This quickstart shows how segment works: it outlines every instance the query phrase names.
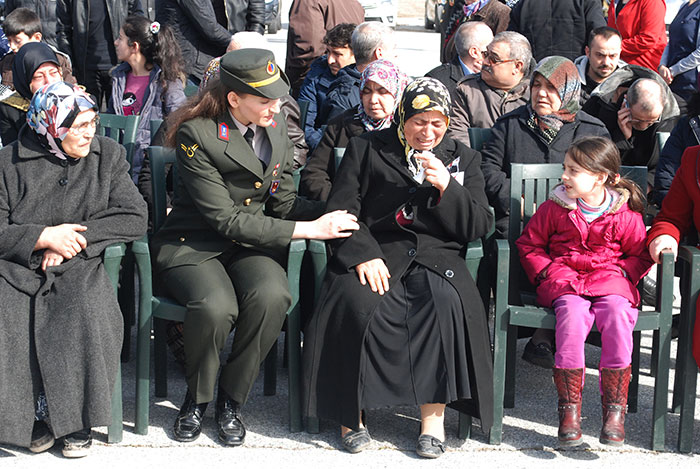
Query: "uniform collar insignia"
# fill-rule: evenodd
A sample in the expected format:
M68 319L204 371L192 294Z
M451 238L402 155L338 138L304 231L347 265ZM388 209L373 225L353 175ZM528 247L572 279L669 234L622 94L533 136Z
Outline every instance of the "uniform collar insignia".
M218 138L224 141L229 141L229 129L227 124L223 122L219 124L218 133Z

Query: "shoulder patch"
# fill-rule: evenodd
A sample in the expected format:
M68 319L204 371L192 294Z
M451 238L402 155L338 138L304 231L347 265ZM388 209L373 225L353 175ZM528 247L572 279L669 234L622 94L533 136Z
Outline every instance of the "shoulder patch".
M271 125L274 128L276 128L277 124L278 123L274 120L272 120Z
M219 124L218 133L218 138L224 141L229 141L229 129L226 123L221 123Z
M196 150L199 148L199 144L194 144L190 147L188 147L183 144L180 145L188 158L193 158Z

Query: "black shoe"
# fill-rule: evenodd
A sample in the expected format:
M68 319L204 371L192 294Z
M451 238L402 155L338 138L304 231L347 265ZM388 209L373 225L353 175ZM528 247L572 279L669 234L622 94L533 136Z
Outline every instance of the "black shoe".
M201 432L201 426L203 417L207 407L208 403L197 404L188 390L181 408L174 424L174 437L177 441L184 442L191 442L198 438Z
M218 435L220 442L227 446L239 446L243 444L246 436L246 430L241 420L240 405L232 399L221 389L219 389L216 406L216 413L215 417L218 428Z
M536 345L530 340L526 345L522 357L522 359L532 364L543 368L550 369L554 367L554 353L551 346L546 341Z
M35 420L32 431L31 443L29 449L31 452L40 453L49 449L55 444L55 439L53 434L45 421L41 420L36 422Z
M352 430L344 435L342 438L342 444L345 450L353 454L361 452L371 444L371 438L366 428L362 428L357 431Z
M641 296L643 303L644 303L652 307L656 307L656 303L657 287L656 283L653 279L646 275L642 280L642 289Z
M71 433L63 438L63 442L64 446L62 450L63 456L67 458L79 458L87 456L92 444L91 428L87 428L77 432Z
M440 457L445 451L444 442L430 435L424 434L419 436L416 451L418 455L424 458L434 459Z

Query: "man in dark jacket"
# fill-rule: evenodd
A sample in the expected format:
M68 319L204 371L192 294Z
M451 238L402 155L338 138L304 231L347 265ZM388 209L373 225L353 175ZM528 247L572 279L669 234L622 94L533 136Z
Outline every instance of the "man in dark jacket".
M329 90L326 103L320 114L317 118L317 122L324 124L334 117L341 114L345 111L360 104L360 94L359 85L362 73L369 64L378 59L395 60L395 43L393 30L388 26L379 22L374 21L363 23L357 26L352 35L351 41L356 63L341 69Z
M533 56L538 63L544 57L555 55L563 56L573 61L583 53L589 34L593 29L606 25L602 12L602 6L600 0L521 0L512 9L508 29L519 32L529 39L532 47Z
M324 53L325 46L322 40L326 33L339 23L347 23L358 24L364 21L364 10L361 4L356 0L293 0L289 13L289 26L287 38L287 45L285 71L291 82L291 95L296 99L307 72L312 62Z
M488 45L493 39L493 34L491 30L485 23L478 21L470 21L461 25L455 34L455 47L458 55L451 62L443 64L428 72L425 76L435 78L444 84L449 90L454 102L454 92L458 82L467 75L477 74L481 72L483 60L483 53Z
M94 2L86 0L57 0L57 16L58 20L56 31L58 49L72 58L74 74L80 84L84 85L87 91L96 97L98 107L102 107L103 100L108 100L111 93L111 77L108 71L118 63L114 42L119 36L120 28L127 16L134 14L144 15L139 0L109 0Z
M206 66L215 57L221 56L233 45L232 35L240 31L253 31L264 34L265 12L264 0L162 0L158 6L156 14L157 20L172 27L181 47L185 68L190 84L199 85Z
M622 43L622 39L620 33L612 28L605 26L591 31L588 43L585 49L585 54L577 58L574 62L578 69L582 84L581 93L581 107L589 99L594 89L608 78L621 66L627 65L620 58Z
M652 187L659 154L659 150L656 144L656 131L671 131L679 116L679 108L669 88L658 74L644 67L633 65L625 65L612 74L608 79L595 89L589 101L584 105L583 110L599 118L606 126L613 140L620 151L623 165L642 165L648 167L648 182Z

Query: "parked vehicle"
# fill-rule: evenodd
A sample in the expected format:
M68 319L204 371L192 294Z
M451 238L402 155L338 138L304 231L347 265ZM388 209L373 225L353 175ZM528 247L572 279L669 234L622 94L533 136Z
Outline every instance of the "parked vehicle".
M443 16L444 8L446 0L425 0L425 29L434 29L439 30L439 25Z
M380 21L388 24L394 28L396 24L396 19L398 12L398 0L359 0L359 2L363 7L365 11L365 21Z
M275 34L281 29L282 25L281 0L265 0L265 23L267 27L267 32L270 34Z

